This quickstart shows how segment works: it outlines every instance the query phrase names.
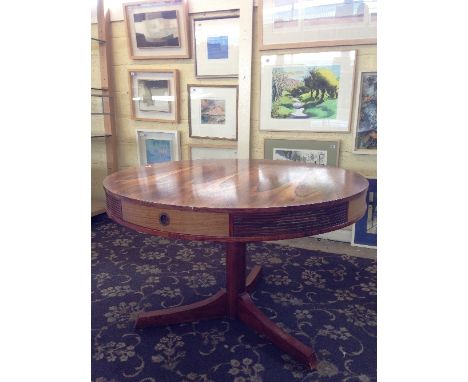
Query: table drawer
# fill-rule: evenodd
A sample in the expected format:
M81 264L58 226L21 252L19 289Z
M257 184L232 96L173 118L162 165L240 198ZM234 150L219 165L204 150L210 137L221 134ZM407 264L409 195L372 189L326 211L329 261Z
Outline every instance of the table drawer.
M160 231L194 235L204 235L212 237L229 237L229 215L224 213L198 212L172 209L168 208L163 209L122 200L122 216L123 220L136 225Z

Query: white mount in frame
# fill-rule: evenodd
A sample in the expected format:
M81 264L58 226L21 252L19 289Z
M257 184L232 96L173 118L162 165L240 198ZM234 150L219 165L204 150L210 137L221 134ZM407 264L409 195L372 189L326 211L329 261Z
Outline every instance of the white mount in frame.
M355 49L346 51L338 51L273 55L265 55L261 57L261 94L260 117L260 130L281 131L338 132L349 132L350 124L356 54Z

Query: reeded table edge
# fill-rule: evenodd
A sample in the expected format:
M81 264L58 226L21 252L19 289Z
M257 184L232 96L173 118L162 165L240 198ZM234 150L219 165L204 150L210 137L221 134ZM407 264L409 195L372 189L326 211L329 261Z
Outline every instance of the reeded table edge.
M184 206L167 204L163 204L155 202L131 198L122 195L116 194L104 187L105 192L110 194L112 197L138 204L164 209L171 209L184 211L203 212L213 212L233 214L239 213L246 214L250 213L287 212L292 212L309 208L310 209L324 207L348 201L356 198L367 192L368 188L368 181L367 185L363 191L347 197L339 199L329 200L324 202L285 206L252 208L246 207L228 207L224 208L216 207L204 207Z

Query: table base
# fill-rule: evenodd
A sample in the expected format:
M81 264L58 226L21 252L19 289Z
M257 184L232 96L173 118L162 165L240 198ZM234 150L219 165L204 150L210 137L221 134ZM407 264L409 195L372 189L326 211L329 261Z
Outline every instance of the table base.
M256 282L261 274L261 266L255 266L246 278L245 274L246 264L246 243L235 242L226 244L226 286L211 297L195 303L178 307L139 313L135 325L136 329L158 326L177 324L186 322L222 318L226 317L239 320L259 334L264 336L279 348L297 360L306 364L312 369L316 368L318 362L314 350L287 333L274 323L255 306L249 294L254 289Z

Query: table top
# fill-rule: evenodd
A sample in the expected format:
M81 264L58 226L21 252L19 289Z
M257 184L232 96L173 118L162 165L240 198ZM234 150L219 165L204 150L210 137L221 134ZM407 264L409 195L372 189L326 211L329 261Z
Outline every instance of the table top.
M351 171L339 168L299 163L290 161L218 159L207 160L179 161L161 163L123 170L110 175L103 182L105 190L119 197L160 207L175 207L194 211L253 212L261 210L296 209L304 206L333 204L334 202L347 200L367 190L368 182L363 176Z

